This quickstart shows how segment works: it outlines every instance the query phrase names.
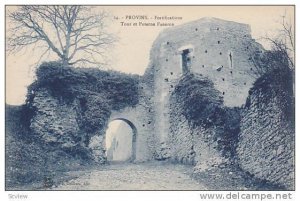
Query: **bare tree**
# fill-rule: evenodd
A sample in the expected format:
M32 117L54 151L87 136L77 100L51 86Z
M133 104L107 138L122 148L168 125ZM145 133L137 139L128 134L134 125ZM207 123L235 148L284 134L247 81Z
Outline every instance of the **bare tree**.
M252 62L255 67L254 73L259 77L275 69L280 69L287 68L294 72L295 64L294 60L295 56L295 47L294 28L293 24L291 20L287 20L286 14L280 17L280 28L277 32L277 34L273 37L268 36L261 38L271 44L271 50L263 52L263 53L259 51L254 53L251 57Z
M295 45L294 28L293 24L290 19L288 22L287 19L286 14L282 16L281 15L281 20L280 22L281 28L278 32L278 35L273 39L269 37L266 37L266 40L270 41L272 44L272 49L276 51L278 51L285 55L288 61L290 70L295 68L294 57L295 59Z
M105 19L109 16L104 12L102 11L96 14L92 12L92 7L80 6L57 6L53 5L49 6L43 6L28 5L18 7L16 10L8 13L8 17L13 25L9 29L7 44L7 51L11 53L19 51L26 47L31 46L34 48L39 48L40 56L39 60L41 60L47 53L54 52L63 63L65 65L91 64L94 65L105 64L105 53L107 49L115 40L113 36L105 31Z
M274 76L273 81L276 80L283 86L284 86L286 91L291 91L293 96L295 96L295 39L294 35L295 31L294 29L294 25L291 20L287 21L286 13L285 15L281 16L280 24L280 28L274 37L265 36L263 39L271 43L271 49L267 51L262 52L258 51L251 55L251 60L255 68L254 73L257 78L265 75ZM292 88L288 89L289 85Z

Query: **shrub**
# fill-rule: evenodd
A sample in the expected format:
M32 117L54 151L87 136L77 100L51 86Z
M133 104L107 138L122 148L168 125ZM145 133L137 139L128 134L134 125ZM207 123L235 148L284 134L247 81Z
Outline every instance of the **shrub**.
M214 88L213 82L202 76L194 74L186 74L179 82L171 96L175 101L179 109L193 128L200 126L207 129L211 128L215 129L213 139L218 143L218 150L220 150L224 156L229 157L233 156L235 153L237 142L237 137L240 130L240 108L231 108L223 106L223 99L220 92Z
M139 76L135 75L129 75L114 71L104 71L93 68L84 68L62 67L62 64L58 62L47 62L49 63L44 63L36 70L37 80L29 87L27 101L30 103L34 97L34 93L30 93L45 87L55 97L67 103L71 102L75 99L78 99L80 103L80 113L78 118L79 126L85 131L89 133L100 130L104 127L112 109L119 110L128 106L133 106L138 103L139 91L138 93Z
M200 125L204 127L210 127L216 121L221 111L219 110L223 103L223 99L220 95L220 92L215 89L211 81L201 76L193 74L188 74L182 78L179 82L171 96L175 96L176 101L180 106L182 108L183 114L191 124L196 126Z
M287 56L282 52L273 50L265 52L260 58L256 58L256 65L261 69L265 70L255 82L253 86L250 90L245 106L248 107L250 106L250 95L256 91L258 91L263 94L268 94L268 96L260 96L260 103L264 104L269 102L270 98L275 97L278 99L281 104L283 112L284 112L285 118L292 122L294 122L295 115L294 112L295 111L293 86L294 82L294 70L289 67L289 62Z

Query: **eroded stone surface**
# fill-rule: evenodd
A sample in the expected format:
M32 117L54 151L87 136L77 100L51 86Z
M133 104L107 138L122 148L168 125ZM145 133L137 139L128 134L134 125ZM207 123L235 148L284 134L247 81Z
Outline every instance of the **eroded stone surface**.
M30 105L35 108L35 114L31 121L30 128L38 135L47 143L60 143L62 147L71 147L75 145L79 141L75 139L81 136L78 135L79 131L79 127L77 121L76 122L77 116L76 103L67 104L60 101L56 98L51 95L47 89L42 88L35 92L35 97Z
M237 151L239 159L239 164L241 168L258 178L267 180L284 186L291 190L294 188L294 142L295 134L291 122L286 119L283 109L283 102L279 100L280 93L278 96L274 96L275 91L271 90L268 94L261 93L260 89L255 89L249 97L249 106L243 109L241 123L241 129ZM268 100L263 102L262 99Z

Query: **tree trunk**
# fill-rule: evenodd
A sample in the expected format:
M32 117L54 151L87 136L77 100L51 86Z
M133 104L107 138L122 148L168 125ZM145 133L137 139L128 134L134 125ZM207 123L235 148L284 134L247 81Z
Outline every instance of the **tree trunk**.
M68 61L65 57L63 60L62 58L63 66L63 67L67 67L68 65Z

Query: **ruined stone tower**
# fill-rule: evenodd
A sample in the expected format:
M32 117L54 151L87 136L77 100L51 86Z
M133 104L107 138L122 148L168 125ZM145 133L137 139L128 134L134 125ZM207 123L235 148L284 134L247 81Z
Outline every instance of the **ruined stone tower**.
M251 61L251 56L255 52L263 52L262 46L254 41L251 36L251 31L249 25L213 18L202 18L202 19L164 30L154 42L150 55L150 61L149 68L153 68L154 80L154 107L156 123L154 130L156 140L163 144L167 141L167 136L170 131L169 112L169 97L181 76L189 72L197 73L204 76L213 81L215 88L220 91L224 99L224 104L229 107L240 106L245 103L249 90L255 80L254 71L254 67Z

